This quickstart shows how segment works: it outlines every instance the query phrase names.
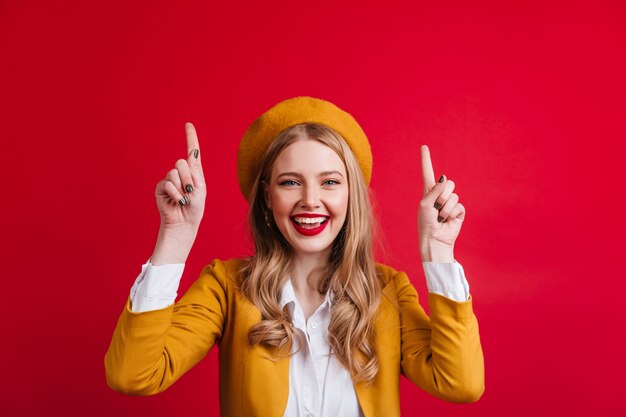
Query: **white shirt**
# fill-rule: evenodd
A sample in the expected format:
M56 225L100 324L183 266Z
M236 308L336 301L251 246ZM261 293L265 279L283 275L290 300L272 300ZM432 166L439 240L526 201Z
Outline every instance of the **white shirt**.
M306 321L301 306L296 297L291 281L287 280L281 289L280 302L281 309L287 304L292 321L298 332L304 335L304 344L299 352L291 356L289 372L289 395L284 417L363 417L350 374L330 352L330 346L327 341L332 306L330 294L326 294L324 301ZM130 290L131 306L133 312L143 312L165 308L174 303L185 264L152 265L148 259ZM456 260L452 263L442 263L422 262L429 292L438 294L456 301L467 301L469 297L469 286L462 267ZM298 343L297 339L292 348L292 354L297 349Z
M291 357L289 371L290 386L288 400L284 416L312 416L329 417L333 416L363 417L349 372L345 370L335 356L330 354L331 348L327 341L328 329L331 317L330 311L332 306L330 290L325 296L324 301L307 321L294 291L291 280L287 280L282 288L280 300L280 307L287 305L292 321L298 332L304 336L304 342L301 351ZM296 351L298 344L297 339L292 349L292 353Z

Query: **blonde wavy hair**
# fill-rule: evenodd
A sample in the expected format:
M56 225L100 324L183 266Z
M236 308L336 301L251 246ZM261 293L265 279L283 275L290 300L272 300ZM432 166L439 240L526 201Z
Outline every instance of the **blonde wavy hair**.
M332 246L329 259L318 292L325 295L331 289L333 295L328 340L332 351L355 380L372 384L378 370L379 364L374 344L373 320L381 295L381 286L375 265L372 245L374 222L368 189L357 161L347 144L335 130L319 124L308 123L293 126L281 132L271 144L264 157L260 171L254 183L248 220L255 247L255 255L245 260L242 265L242 292L261 312L263 320L250 328L248 339L250 345L261 345L289 352L295 338L299 337L286 308L282 311L279 306L280 291L291 270L292 264L292 249L279 230L271 216L266 216L268 211L263 184L270 184L272 167L279 154L288 146L296 141L304 139L316 140L331 148L342 160L347 170L349 197L346 220Z

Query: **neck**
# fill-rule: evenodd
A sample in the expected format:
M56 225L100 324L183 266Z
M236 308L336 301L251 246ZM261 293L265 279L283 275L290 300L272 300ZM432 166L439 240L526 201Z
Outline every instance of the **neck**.
M291 273L291 279L295 292L300 293L317 292L322 278L322 273L324 269L328 264L329 252L325 252L317 254L295 254L293 261L293 269Z

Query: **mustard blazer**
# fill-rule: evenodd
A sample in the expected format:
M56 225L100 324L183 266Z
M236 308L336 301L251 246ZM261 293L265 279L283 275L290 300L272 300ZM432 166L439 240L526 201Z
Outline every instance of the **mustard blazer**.
M279 359L271 355L271 349L259 346L248 347L247 336L250 327L261 320L260 311L244 298L239 288L240 278L238 271L242 260L232 259L227 261L216 260L204 267L198 279L175 305L159 310L140 313L131 312L128 300L119 319L104 361L107 383L113 390L134 395L152 395L166 389L203 358L217 341L219 348L220 408L223 417L282 417L287 404L289 385L289 358ZM399 389L401 373L418 386L433 395L452 402L470 402L478 400L484 391L484 365L477 320L472 309L472 301L456 302L442 296L429 293L430 319L419 304L417 293L405 273L377 263L384 293L376 313L374 324L379 371L371 387L363 383L354 384L358 399L365 417L400 417Z

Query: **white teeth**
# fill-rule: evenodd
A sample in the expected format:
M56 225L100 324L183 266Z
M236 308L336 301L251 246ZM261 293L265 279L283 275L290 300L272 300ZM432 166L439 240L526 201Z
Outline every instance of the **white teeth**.
M304 217L296 217L294 218L296 222L305 224L322 223L327 218L323 217L312 218Z

